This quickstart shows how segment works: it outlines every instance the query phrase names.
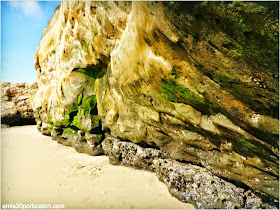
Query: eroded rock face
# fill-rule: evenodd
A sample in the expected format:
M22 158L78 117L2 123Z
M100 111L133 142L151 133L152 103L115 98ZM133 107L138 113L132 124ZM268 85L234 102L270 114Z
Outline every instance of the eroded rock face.
M278 3L236 3L174 2L62 2L61 6L57 8L43 35L35 56L35 67L37 71L37 81L39 88L34 101L34 110L40 130L57 138L74 139L67 134L71 128L72 135L99 135L101 139L95 138L93 146L99 146L107 132L114 137L139 144L144 143L149 146L158 148L171 159L200 164L215 175L241 183L255 191L279 199L279 156L278 83L278 14L270 8L278 7ZM41 127L42 122L47 124Z
M245 190L234 185L214 175L206 169L195 165L183 163L168 159L165 153L155 148L145 148L130 142L123 142L117 139L109 137L102 142L102 146L105 154L108 155L111 164L119 164L142 169L145 169L156 173L159 179L166 184L170 193L181 201L192 203L196 208L217 209L225 209L247 208L251 209L266 208L266 209L276 207L276 204L272 206L264 202L257 196L249 190Z
M10 125L25 124L34 124L35 122L33 113L33 109L32 105L34 97L38 87L36 83L29 84L25 83L17 83L3 82L1 86L1 123Z

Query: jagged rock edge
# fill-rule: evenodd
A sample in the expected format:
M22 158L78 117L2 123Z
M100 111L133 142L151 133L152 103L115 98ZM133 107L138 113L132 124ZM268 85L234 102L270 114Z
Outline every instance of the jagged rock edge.
M266 196L260 194L252 189L239 187L228 181L213 174L205 168L191 163L182 163L177 160L173 160L163 151L153 148L146 148L142 147L137 144L113 137L107 134L105 139L97 144L93 144L82 135L80 130L75 133L70 133L67 137L62 137L61 128L53 126L49 124L41 122L37 122L37 129L44 135L51 136L53 140L66 146L70 146L75 148L77 152L84 153L94 156L99 155L105 155L109 157L110 164L117 165L122 165L138 169L145 170L156 173L159 180L167 185L168 190L170 194L182 202L192 204L199 209L203 208L210 209L216 208L221 209L232 209L236 208L253 209L267 209L278 208L279 203L275 201L266 202L262 199Z

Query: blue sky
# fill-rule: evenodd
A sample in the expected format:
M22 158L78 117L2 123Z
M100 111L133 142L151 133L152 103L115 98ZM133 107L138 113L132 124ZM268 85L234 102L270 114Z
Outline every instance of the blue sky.
M1 1L1 82L7 81L10 82L36 82L36 72L34 68L34 55L39 44L43 32L54 12L55 7L62 3L59 1Z

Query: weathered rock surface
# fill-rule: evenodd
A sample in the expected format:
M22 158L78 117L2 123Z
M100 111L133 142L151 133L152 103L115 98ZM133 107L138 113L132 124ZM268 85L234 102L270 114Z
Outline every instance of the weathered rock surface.
M33 112L33 108L32 106L34 97L38 87L36 83L29 84L25 83L17 83L3 82L1 86L1 123L10 125L23 124L34 124L35 122Z
M44 133L73 146L71 142L85 142L83 148L99 148L106 132L113 137L154 148L159 148L161 152L152 157L163 154L170 159L188 162L203 166L210 172L224 179L233 181L240 187L251 189L255 193L264 194L272 198L279 199L279 115L278 30L278 2L262 3L246 2L221 3L201 2L62 2L61 6L57 8L43 35L35 56L35 65L39 89L34 100L34 109L39 128ZM93 143L82 139L95 134ZM243 202L238 204L238 198L233 205L245 207L250 207ZM210 207L206 200L203 206ZM204 201L209 198L201 196ZM232 206L227 203L225 207Z
M234 185L214 175L208 170L204 168L190 164L182 163L168 159L164 152L151 148L145 148L130 142L124 142L114 138L108 137L102 143L103 149L106 155L108 155L111 164L119 164L137 168L144 169L155 172L160 180L167 184L168 189L171 194L182 201L191 203L198 208L217 209L223 209L248 208L252 209L263 208L276 208L276 205L274 206L262 202L262 200L249 190L245 190Z

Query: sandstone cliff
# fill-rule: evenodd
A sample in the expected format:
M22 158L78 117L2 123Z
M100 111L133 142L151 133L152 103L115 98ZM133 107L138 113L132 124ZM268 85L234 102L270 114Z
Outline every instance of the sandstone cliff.
M115 152L105 151L102 147L120 149L108 146L108 139L113 138L129 141L144 147L153 148L164 153L164 158L198 165L206 170L247 190L251 190L263 199L279 199L279 137L278 47L278 11L272 8L278 8L278 2L262 3L247 2L221 3L192 2L63 2L56 10L44 32L35 56L35 66L37 73L38 90L34 102L34 110L39 130L66 145L73 145L78 151L96 155L104 153L109 155ZM122 155L112 162L130 165L122 160ZM185 201L196 200L186 196L187 190L183 192ZM240 207L246 206L241 195ZM175 191L170 188L170 192L179 195ZM233 207L228 204L223 207Z
M1 123L11 125L31 124L35 124L33 112L33 107L32 105L34 97L38 87L36 83L31 84L23 83L17 83L3 82L1 86Z

